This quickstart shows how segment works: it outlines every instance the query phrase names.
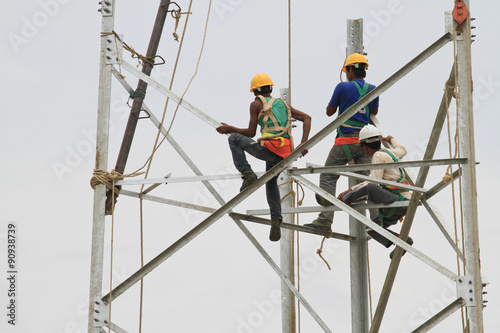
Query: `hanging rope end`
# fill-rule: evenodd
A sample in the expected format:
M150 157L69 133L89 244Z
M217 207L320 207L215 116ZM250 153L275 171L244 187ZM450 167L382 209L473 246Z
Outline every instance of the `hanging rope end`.
M453 180L453 176L448 172L445 174L446 175L442 177L443 181L448 184L449 183Z

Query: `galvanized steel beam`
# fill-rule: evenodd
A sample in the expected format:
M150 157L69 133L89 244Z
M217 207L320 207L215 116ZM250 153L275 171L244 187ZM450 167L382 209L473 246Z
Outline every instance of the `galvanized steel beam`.
M113 42L109 34L114 30L114 15L115 1L113 0L102 4L101 12L102 16L101 31L101 40L99 82L97 118L96 149L96 160L95 169L102 170L107 170L108 166L108 153L110 110L111 86L111 72L112 66L107 60L106 50ZM92 238L89 297L88 330L89 333L98 333L100 328L94 326L95 322L95 303L102 295L105 222L106 185L99 184L94 187L93 211Z
M475 140L474 134L473 89L471 62L471 25L470 0L463 0L463 2L457 2L457 6L464 5L457 9L468 16L463 24L454 23L456 42L456 49L458 108L457 112L458 116L460 144L460 155L468 158L470 162L462 167L462 178L461 195L463 199L462 206L464 226L464 251L466 275L473 278L473 283L471 287L473 294L471 298L473 305L468 307L468 314L469 332L474 333L484 333L483 318L483 311L482 282L480 260L478 221L478 213L476 179Z
M463 298L459 298L453 302L446 307L428 320L423 324L413 331L411 333L422 333L427 332L431 329L436 326L445 319L463 306Z
M351 331L357 333L367 333L369 328L369 321L370 317L368 303L368 280L367 241L367 236L363 226L352 216L349 216L349 234L357 239L349 244L350 264L350 280L351 300ZM354 53L364 54L363 45L363 18L353 20L347 20L347 37L346 58ZM348 177L349 188L359 183L358 178L352 178L348 176L354 173L346 172L343 175ZM365 210L361 209L356 210L364 216Z
M332 232L332 233L298 225L289 223L282 223L280 228L284 229L293 230L321 236L326 237L348 241L353 241L357 238L349 235ZM271 220L254 216L237 213L230 213L229 216L242 220L261 224L271 226Z

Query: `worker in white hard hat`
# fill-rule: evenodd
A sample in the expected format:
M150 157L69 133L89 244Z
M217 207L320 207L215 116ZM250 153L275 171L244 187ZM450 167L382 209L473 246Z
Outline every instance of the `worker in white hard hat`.
M360 132L359 137L359 141L364 152L371 157L373 164L398 162L400 158L406 155L406 149L396 140L392 136L382 137L379 129L372 125L366 125ZM395 186L387 186L378 184L374 182L366 181L352 187L338 195L338 199L349 205L361 200L388 205L397 201L402 201L409 200L411 197L409 190L400 188ZM385 228L395 224L405 216L408 207L380 208L377 216L371 216L372 221ZM388 168L371 170L370 175L371 178L388 180L402 184L409 184L405 179L404 171L400 168ZM393 242L387 239L370 228L367 233L374 239L386 247L393 245ZM391 149L382 147L381 142L390 142L394 148ZM413 240L408 236L407 243L413 245ZM387 229L390 232L399 237L397 233ZM392 259L393 252L389 255Z
M370 163L371 159L362 150L358 140L360 130L366 125L370 123L370 114L378 114L379 102L378 96L371 102L338 127L335 142L328 155L324 165L329 166L345 165L351 161L357 164L363 164ZM335 88L331 99L326 108L326 113L329 117L333 115L338 111L339 116L355 103L366 95L376 87L366 82L365 79L368 66L368 62L365 56L358 53L353 53L345 61L342 70L346 75L348 82L340 82ZM322 230L330 230L334 214L333 210L328 212L320 212L317 218L311 223L304 225L306 226ZM320 181L319 186L328 193L335 196L336 192L336 184L339 178L339 174L327 173L320 174ZM323 206L330 206L332 203L316 193L316 199L319 204ZM358 172L367 175L367 171Z
M289 155L294 148L291 132L291 122L293 118L303 123L302 136L300 143L296 149L301 149L300 146L308 140L311 126L311 116L290 106L284 100L271 97L273 83L270 77L264 73L260 73L251 78L250 91L255 95L255 99L250 105L250 120L247 128L238 128L224 123L216 129L220 134L232 133L229 137L229 144L235 166L242 175L243 182L240 191L242 191L253 183L257 178L246 158L245 152L266 162L266 172ZM270 241L278 241L281 236L280 226L282 221L281 208L281 200L277 183L278 174L266 183L266 196L270 210L271 220ZM252 139L256 133L257 125L260 125L262 136L256 141ZM308 153L307 149L302 149L302 156Z

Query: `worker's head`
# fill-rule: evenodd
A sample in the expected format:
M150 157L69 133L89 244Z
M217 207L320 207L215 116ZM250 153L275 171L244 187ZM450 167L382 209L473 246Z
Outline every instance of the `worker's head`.
M359 137L359 142L363 150L368 156L372 156L373 154L381 148L381 143L380 141L381 133L379 129L373 125L370 124L365 126L360 130Z
M346 75L349 81L356 79L361 79L366 77L366 71L369 65L366 57L358 53L354 53L346 58L342 71L347 74Z
M263 73L259 73L252 78L251 83L250 92L254 92L256 94L268 93L272 91L272 86L274 85L271 79L267 74Z

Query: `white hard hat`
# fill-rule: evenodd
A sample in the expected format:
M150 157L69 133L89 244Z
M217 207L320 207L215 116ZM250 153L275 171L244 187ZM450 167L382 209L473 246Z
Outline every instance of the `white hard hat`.
M382 135L379 129L373 125L370 124L365 126L360 130L359 137L359 142L369 143L381 140L378 138Z

